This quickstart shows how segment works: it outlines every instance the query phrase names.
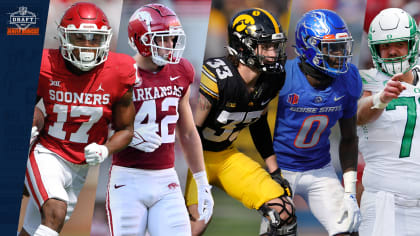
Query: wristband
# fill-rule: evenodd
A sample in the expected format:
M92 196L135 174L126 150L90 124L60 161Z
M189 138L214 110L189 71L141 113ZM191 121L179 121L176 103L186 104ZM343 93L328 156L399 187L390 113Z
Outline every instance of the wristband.
M371 109L383 109L387 107L388 103L384 103L380 100L380 96L382 92L380 92L372 96L373 107L372 105Z
M357 172L355 171L348 171L344 173L343 176L344 187L345 193L349 193L354 194L356 193Z
M209 185L207 178L207 175L205 170L199 172L197 172L193 174L193 178L194 178L197 185L197 186L208 185Z

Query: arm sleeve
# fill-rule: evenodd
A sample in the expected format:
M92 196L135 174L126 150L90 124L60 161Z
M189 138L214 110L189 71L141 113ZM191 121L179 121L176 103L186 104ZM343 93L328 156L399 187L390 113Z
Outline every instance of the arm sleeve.
M255 146L258 151L262 157L264 159L265 159L274 154L272 139L270 129L267 120L267 114L261 116L261 117L258 121L254 123L249 126L250 132Z
M207 98L212 105L216 103L218 101L219 97L219 90L218 81L215 75L204 65L203 65L201 73L200 88L200 93Z

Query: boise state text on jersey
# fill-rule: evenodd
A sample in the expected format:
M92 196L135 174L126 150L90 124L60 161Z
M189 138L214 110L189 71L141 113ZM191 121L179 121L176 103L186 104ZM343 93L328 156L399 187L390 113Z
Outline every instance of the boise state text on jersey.
M285 84L279 94L279 98L273 145L277 158L278 163L280 168L293 171L303 171L322 167L330 162L329 143L330 130L339 119L353 117L357 111L357 100L361 93L361 80L357 69L352 63L349 71L334 79L333 83L329 87L324 90L318 90L311 86L306 77L299 68L300 58L292 59L286 62L286 79Z
M258 79L254 91L250 93L244 81L241 77L237 69L227 58L220 57L206 60L203 65L200 89L200 93L206 97L212 105L210 112L206 119L200 132L201 139L203 144L204 150L215 151L220 151L225 149L230 146L242 129L257 121L260 117L267 105L277 94L284 82L284 73L262 73Z

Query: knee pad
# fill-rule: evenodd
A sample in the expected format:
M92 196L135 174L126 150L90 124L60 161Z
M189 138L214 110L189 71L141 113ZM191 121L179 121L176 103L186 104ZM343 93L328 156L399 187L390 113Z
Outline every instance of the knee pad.
M269 236L295 236L297 233L297 223L295 214L295 210L293 204L287 198L287 196L280 197L281 203L269 203L265 204L258 209L258 211L263 217L261 224L260 231L260 235ZM281 211L279 212L269 207L272 206L281 206ZM286 219L281 219L279 215L284 215L285 212L287 216ZM287 209L287 206L292 209L291 211Z

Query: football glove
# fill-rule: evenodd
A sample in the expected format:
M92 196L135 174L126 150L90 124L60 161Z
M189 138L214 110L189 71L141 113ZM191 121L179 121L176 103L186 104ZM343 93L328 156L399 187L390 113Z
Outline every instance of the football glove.
M37 126L33 126L31 130L31 132L30 145L31 145L37 140L39 133Z
M204 220L205 224L207 224L211 218L211 217L213 213L214 201L211 192L211 187L208 183L207 176L205 171L201 171L194 174L193 175L197 185L198 203L198 212L200 216L198 220Z
M281 169L279 168L274 171L275 172L270 173L270 175L272 178L274 180L282 186L284 190L286 195L292 198L293 195L292 190L289 183L286 179L284 179L281 173Z
M109 152L107 147L104 145L100 145L96 143L92 143L85 147L84 151L87 164L92 165L96 165L103 162L108 156Z
M345 191L344 196L342 208L343 213L342 214L339 218L337 222L345 231L350 233L353 232L357 232L360 224L361 218L360 212L355 195L352 193L346 193Z
M152 152L156 150L161 144L161 138L156 132L158 128L157 125L142 125L134 131L134 135L131 142L129 146L145 152Z

